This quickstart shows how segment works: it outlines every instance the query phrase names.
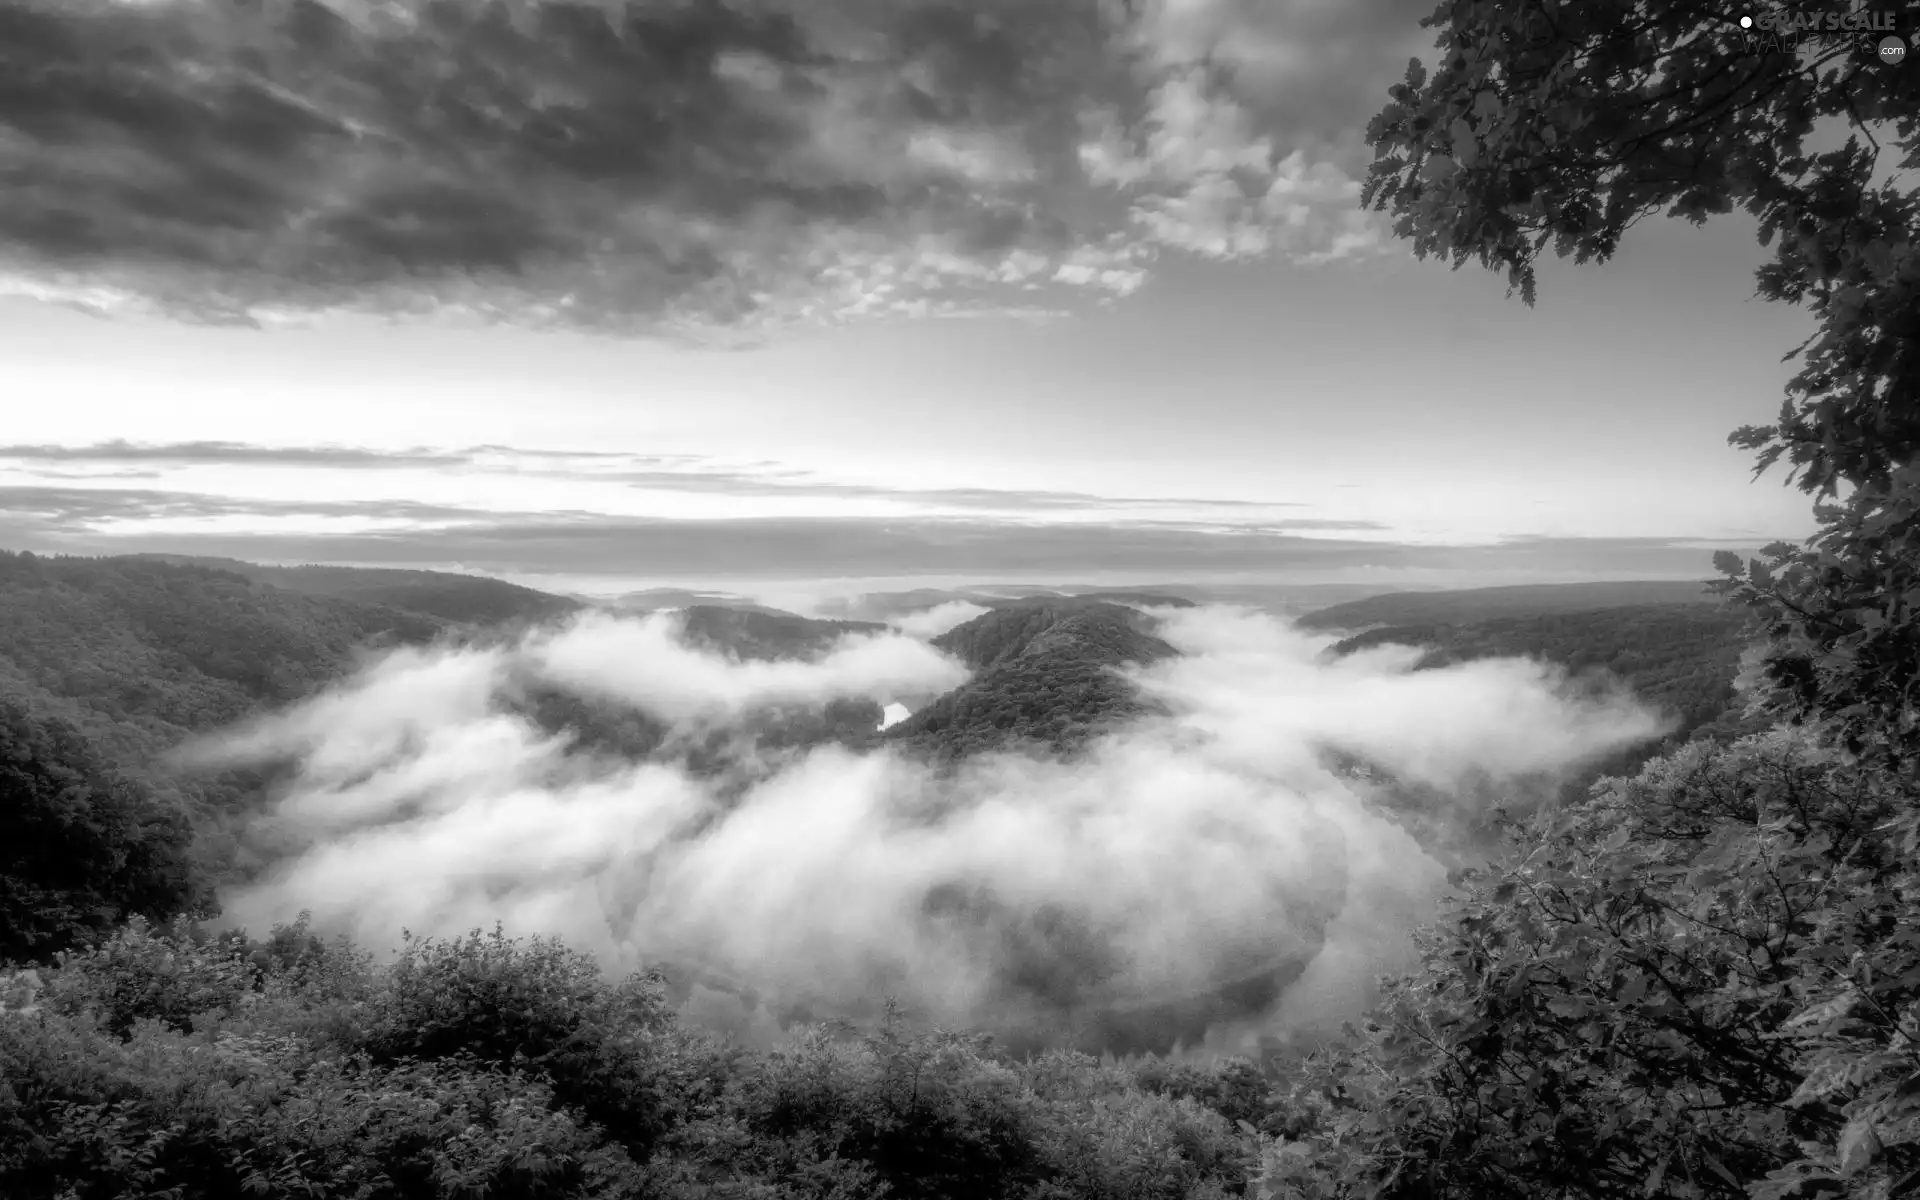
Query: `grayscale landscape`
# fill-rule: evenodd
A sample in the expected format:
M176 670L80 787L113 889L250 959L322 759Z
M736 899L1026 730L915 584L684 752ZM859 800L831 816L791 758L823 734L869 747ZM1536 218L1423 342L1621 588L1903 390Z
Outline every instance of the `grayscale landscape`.
M290 0L0 0L0 1198L27 1200L561 1200L1892 1200L1920 1194L1920 467L1920 23L1882 0L1723 9L1645 0Z

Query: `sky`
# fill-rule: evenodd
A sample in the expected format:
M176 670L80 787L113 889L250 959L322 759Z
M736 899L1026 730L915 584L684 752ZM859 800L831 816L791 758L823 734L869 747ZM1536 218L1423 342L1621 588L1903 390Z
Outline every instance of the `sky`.
M1366 121L1430 38L1404 0L729 0L264 3L243 21L197 0L0 0L13 43L36 65L0 104L0 337L0 548L87 554L154 551L475 571L578 590L876 577L1121 583L1210 579L1438 583L1707 576L1712 553L1811 533L1809 502L1726 444L1728 432L1776 413L1805 316L1752 298L1762 252L1744 218L1644 224L1607 265L1547 264L1531 309L1488 272L1415 261L1359 199Z

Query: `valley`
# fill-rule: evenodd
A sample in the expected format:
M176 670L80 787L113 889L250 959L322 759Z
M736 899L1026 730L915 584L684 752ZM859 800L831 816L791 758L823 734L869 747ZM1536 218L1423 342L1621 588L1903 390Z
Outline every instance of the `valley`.
M902 639L886 621L807 617L757 605L705 604L637 611L630 602L600 607L444 573L6 555L0 597L12 639L0 644L3 693L46 729L71 728L191 834L190 869L209 889L244 889L271 875L291 850L281 823L260 818L300 776L299 759L279 755L198 767L174 751L321 698L388 654L499 654L582 618L650 623L709 671L825 670L851 647ZM722 814L824 750L862 757L886 751L935 772L913 819L935 823L964 808L982 764L999 759L1071 772L1142 722L1168 723L1175 709L1139 681L1178 662L1183 652L1161 635L1167 615L1205 611L1181 589L1004 595L934 591L864 603L904 623L958 599L981 610L923 641L963 678L957 686L898 683L883 692L769 696L708 714L658 707L687 682L623 699L534 665L510 666L494 710L564 744L580 763L660 764L711 790ZM1559 785L1571 791L1693 738L1726 739L1751 727L1733 712L1739 621L1711 606L1688 602L1628 603L1676 593L1671 585L1377 595L1310 614L1301 627L1372 626L1341 640L1319 633L1327 662L1395 643L1422 649L1416 672L1479 659L1524 656L1563 667L1589 687L1622 683L1677 722L1670 734L1586 764ZM919 920L970 947L1009 1045L1162 1052L1272 1008L1326 938L1325 915L1295 910L1292 951L1249 943L1160 995L1114 990L1125 957L1109 934L1064 908L1010 906L991 886L931 880ZM1442 855L1474 854L1486 831L1443 826L1430 789L1329 749L1329 761L1377 783L1384 811ZM758 990L697 955L668 971L685 999L694 983L745 1007L726 1023L763 1009ZM785 1025L821 1008L795 997L764 1010ZM1421 624L1373 625L1377 618L1425 617Z

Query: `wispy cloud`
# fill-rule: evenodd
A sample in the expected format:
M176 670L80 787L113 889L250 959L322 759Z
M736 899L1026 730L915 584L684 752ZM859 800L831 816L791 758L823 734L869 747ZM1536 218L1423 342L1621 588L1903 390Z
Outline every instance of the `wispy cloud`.
M263 446L220 441L143 444L112 440L92 445L0 445L0 540L19 548L86 553L154 550L271 560L459 567L510 575L614 576L672 581L894 576L1005 577L1128 575L1142 579L1444 571L1510 576L1695 575L1715 547L1749 550L1771 537L1716 538L1717 528L1668 537L1619 538L1515 536L1496 541L1422 536L1349 510L1290 501L1105 495L1071 490L971 487L917 488L829 477L770 461L485 445L463 447Z
M410 0L314 0L235 7L206 0L9 0L3 61L15 84L0 102L0 131L12 165L0 182L0 287L106 310L139 308L210 321L282 320L322 311L452 312L537 326L664 334L876 315L1046 314L1083 297L1120 297L1142 286L1166 252L1317 261L1371 252L1381 231L1355 208L1356 130L1401 62L1421 5L1399 0L1150 0L1127 6L1099 0L766 0L691 4L668 0L524 0L481 6Z
M401 500L258 499L172 490L60 486L0 486L0 530L8 527L77 534L99 531L101 526L131 526L133 532L162 522L225 520L259 524L285 518L343 519L369 521L420 531L464 523L494 524L514 520L564 520L568 514L503 513L466 507ZM574 519L594 520L595 514L572 514Z
M1705 576L1710 541L1690 538L1521 538L1484 545L1411 544L1383 537L1330 536L1337 531L1111 522L1051 523L1002 519L752 518L684 520L577 513L492 513L454 506L345 500L256 502L147 489L0 488L0 539L16 549L69 553L174 552L276 562L335 562L418 567L445 566L511 576L589 576L660 580L763 580L874 577L1068 578L1122 575L1137 580L1347 575L1356 572L1461 572L1482 576Z
M139 444L118 440L79 446L10 444L0 446L0 460L28 464L86 464L149 463L173 465L261 465L284 467L410 468L458 465L472 460L472 452L390 451L348 447L314 446L272 447L221 441L200 441L160 444Z
M524 449L495 445L446 450L422 448L392 451L357 447L260 446L226 442L146 444L113 441L86 445L0 445L0 466L43 478L125 478L125 464L148 464L173 468L222 467L334 470L420 470L544 478L629 489L725 496L881 500L925 510L983 511L1058 516L1079 512L1114 514L1178 511L1212 516L1220 520L1255 521L1262 514L1308 507L1302 503L1180 497L1118 497L1078 491L978 488L906 488L837 480L771 462L738 462L695 455L650 455L587 451ZM1287 518L1278 523L1297 528L1363 529L1371 524ZM154 501L155 493L126 492L129 514ZM73 504L112 504L97 497L74 497ZM163 477L153 472L142 472L141 478Z

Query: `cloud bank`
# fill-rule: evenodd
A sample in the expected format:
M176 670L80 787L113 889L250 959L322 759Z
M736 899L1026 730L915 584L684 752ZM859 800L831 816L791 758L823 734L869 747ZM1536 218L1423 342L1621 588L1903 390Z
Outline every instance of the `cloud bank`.
M0 270L6 290L108 310L136 308L209 321L275 321L323 311L436 312L603 332L673 334L877 315L1053 312L1076 297L1118 298L1142 286L1163 253L1321 261L1374 252L1382 230L1357 209L1355 132L1405 61L1423 4L1231 0L573 0L269 0L241 7L209 0L8 0L0 68L15 83L0 100L0 137L12 165L0 180Z
M1109 523L1045 524L1004 520L826 517L683 519L586 513L490 513L444 505L358 500L261 501L171 493L61 487L0 487L0 529L11 549L70 554L173 553L273 563L324 563L477 572L527 579L545 576L614 578L625 585L730 586L786 580L937 578L1040 581L1067 578L1122 584L1371 576L1485 584L1550 579L1699 577L1703 561L1718 547L1750 555L1766 538L1624 537L1512 538L1489 544L1428 544L1259 530Z
M950 600L916 612L905 613L889 621L895 627L912 637L932 638L989 611L985 606L965 600Z
M957 667L897 634L855 640L810 664L741 665L675 647L664 623L594 619L505 648L395 653L334 691L235 735L218 749L222 760L278 761L290 772L267 823L283 857L256 883L224 898L228 917L257 929L305 910L377 948L394 945L400 928L448 935L501 920L514 933L559 933L616 969L669 960L698 980L687 1002L739 1024L777 1011L854 1012L890 993L924 1017L1080 1042L1128 1014L1166 1014L1225 981L1276 977L1291 990L1256 1000L1267 1021L1322 1018L1362 999L1368 968L1388 962L1446 885L1442 860L1387 814L1376 787L1333 768L1330 755L1359 755L1470 814L1505 796L1508 785L1658 733L1661 722L1627 700L1574 698L1550 670L1525 662L1489 662L1413 674L1410 654L1388 651L1327 663L1323 640L1246 611L1195 608L1167 614L1164 635L1184 653L1136 677L1172 714L1106 739L1073 764L990 757L944 775L890 753L819 749L729 791L674 764L587 757L514 714L506 694L525 673L681 724L766 703L942 686Z

